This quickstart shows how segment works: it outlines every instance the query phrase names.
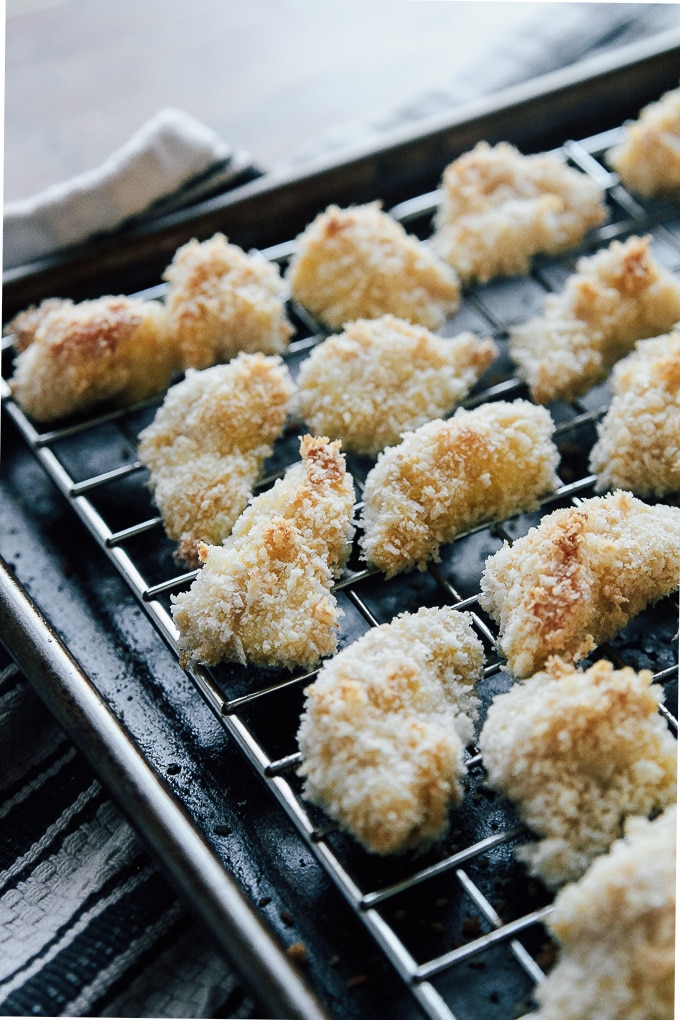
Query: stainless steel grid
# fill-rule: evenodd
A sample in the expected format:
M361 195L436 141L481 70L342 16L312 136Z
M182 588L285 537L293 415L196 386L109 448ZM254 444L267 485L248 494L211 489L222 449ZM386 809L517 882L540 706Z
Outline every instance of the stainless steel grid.
M437 1020L472 1020L484 1014L452 1006L451 985L463 964L484 959L494 948L504 947L531 987L545 978L535 950L526 947L526 934L540 932L551 910L550 901L507 919L470 872L498 851L528 837L521 825L510 825L419 863L417 857L395 875L376 882L372 867L368 882L356 866L356 847L349 853L333 826L302 800L295 773L299 760L293 731L288 734L288 749L271 753L247 714L289 690L300 693L316 672L281 676L253 670L245 677L199 667L186 670L195 686L296 827L299 834L400 976L424 1014ZM140 539L152 550L164 541L162 523L147 497L134 521L119 527L97 503L97 495L133 477L143 477L143 468L134 458L102 471L77 475L61 452L64 445L77 444L112 426L133 445L139 427L135 415L154 412L155 402L45 431L37 430L14 403L4 378L1 392L7 411L43 467L128 585L168 646L177 654L177 632L169 611L169 595L189 585L195 572L173 572L151 581L134 545ZM604 152L618 139L617 130L562 145L562 156L595 178L607 191L612 220L592 235L588 247L597 247L633 232L651 232L658 253L673 270L680 273L680 209L664 203L642 204L622 187L603 161ZM403 895L421 890L445 877L451 894L477 918L470 937L449 949L421 954L413 950L390 909ZM575 256L566 259L538 261L519 296L507 281L472 290L464 296L462 312L478 329L503 341L509 325L533 313L537 302L572 270ZM423 577L440 603L470 611L488 654L484 680L503 674L503 662L495 652L495 629L477 608L477 591L466 594L446 565L430 564ZM334 589L364 629L381 623L365 587L382 583L376 570L348 568ZM600 387L585 399L557 410L556 440L578 437L583 428L592 427L606 409L607 387ZM409 229L427 231L439 196L434 192L402 203L390 212ZM300 328L287 356L292 366L325 335L300 307L291 307ZM469 408L485 401L524 395L523 385L512 374L477 388L465 403ZM540 513L593 493L594 477L582 472L543 503ZM510 541L533 521L513 519L479 527L459 537L455 544L478 535ZM293 241L262 251L264 257L284 265L295 248ZM475 746L467 750L467 769L483 784L483 762ZM665 683L677 676L677 662L656 672L654 682ZM347 459L360 493L366 467ZM445 331L453 334L463 328L460 312ZM163 297L163 284L144 292L145 297ZM669 724L677 733L677 721L668 708L663 710ZM606 653L621 665L626 658L610 647ZM267 486L275 474L260 483Z

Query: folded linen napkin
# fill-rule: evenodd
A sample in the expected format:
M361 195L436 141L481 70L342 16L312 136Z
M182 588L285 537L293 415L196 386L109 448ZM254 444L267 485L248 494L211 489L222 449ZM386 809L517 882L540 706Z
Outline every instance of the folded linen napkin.
M7 269L28 263L150 214L155 216L189 204L258 173L247 154L228 145L212 129L182 110L167 108L158 112L100 166L47 189L30 198L7 204L4 210L3 265Z

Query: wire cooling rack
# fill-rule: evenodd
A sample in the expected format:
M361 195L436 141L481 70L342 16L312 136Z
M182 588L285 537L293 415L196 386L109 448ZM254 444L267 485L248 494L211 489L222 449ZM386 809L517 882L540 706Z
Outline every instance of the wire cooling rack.
M554 951L543 923L551 912L551 895L516 864L513 849L530 838L508 804L484 787L484 764L475 745L467 749L466 793L462 804L452 812L450 833L442 843L419 855L404 855L388 860L369 855L301 798L296 733L306 687L316 675L226 665L186 670L189 677L316 858L403 981L417 1012L438 1020L461 1020L518 1015L531 1010L531 990L542 981ZM135 456L138 433L151 421L160 401L72 422L55 429L38 431L14 403L4 378L2 397L8 412L42 466L128 585L168 646L177 654L177 634L170 612L170 596L191 584L195 572L180 572L149 495L146 473ZM606 383L575 403L551 405L561 457L561 486L537 511L476 528L442 549L441 563L389 580L363 565L355 551L334 590L344 615L339 642L342 648L370 628L423 605L448 605L470 612L486 653L485 675L479 686L483 717L492 698L512 683L496 650L496 629L478 606L479 583L485 560L506 540L514 541L548 512L593 494L595 478L588 473L588 455L609 396ZM531 274L471 288L441 333L452 336L465 329L496 338L501 354L463 406L527 395L505 351L509 327L540 311L546 292L560 288L584 250L563 258L537 259ZM602 156L620 135L613 131L562 145L561 156L597 180L607 191L611 219L588 238L588 251L633 233L650 233L656 258L680 274L680 209L667 203L639 203L607 169ZM677 597L670 597L644 613L607 646L596 651L620 665L648 668L667 691L663 714L677 733ZM298 330L285 357L293 376L310 350L323 339L324 333L302 308L290 304L290 315ZM439 196L434 192L405 201L390 211L411 232L427 237ZM277 444L259 488L269 485L298 457L298 432L292 428ZM346 461L355 481L358 511L365 477L374 461L349 455ZM294 240L260 252L283 267L295 249ZM163 298L164 284L142 295ZM4 352L11 361L11 337Z

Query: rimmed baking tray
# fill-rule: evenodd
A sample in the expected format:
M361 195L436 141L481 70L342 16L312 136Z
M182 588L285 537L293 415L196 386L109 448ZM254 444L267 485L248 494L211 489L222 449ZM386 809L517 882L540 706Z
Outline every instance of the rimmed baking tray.
M550 911L550 896L513 861L512 847L528 838L508 805L485 790L483 764L470 748L468 790L444 843L419 856L382 860L367 855L300 800L294 736L307 677L241 668L181 671L167 601L189 579L178 573L136 461L135 436L156 410L154 404L50 430L35 430L4 393L0 611L5 641L40 693L88 757L179 887L214 933L270 1016L436 1017L442 1020L516 1016L529 1009L532 987L541 980L550 945L542 923ZM526 152L555 148L608 187L612 221L589 239L590 246L643 231L651 233L656 254L680 273L680 209L671 203L641 203L622 189L603 160L623 121L679 79L680 38L667 36L508 91L414 135L393 138L383 147L282 181L265 178L191 210L11 272L5 277L5 317L46 296L84 297L113 292L163 293L159 275L180 243L218 231L284 265L293 250L295 234L329 201L345 204L378 198L411 230L426 235L437 200L436 185L446 163L481 139L512 141ZM446 603L473 610L487 652L484 704L510 682L493 648L494 630L475 605L483 560L506 538L523 533L543 512L593 493L586 458L607 393L605 385L575 405L556 407L563 487L536 515L522 515L461 537L430 570L385 581L352 561L336 592L345 612L341 645L405 608ZM573 267L575 253L564 259L538 260L531 275L473 288L444 332L470 328L503 341L508 326L529 316ZM675 727L677 599L669 598L634 622L604 651L616 660L650 668L665 687L668 723ZM472 394L469 403L523 394L503 357ZM288 359L292 372L322 335L301 309L291 309L298 328ZM291 433L276 447L269 478L297 456L297 435ZM355 457L349 462L359 489L370 463Z

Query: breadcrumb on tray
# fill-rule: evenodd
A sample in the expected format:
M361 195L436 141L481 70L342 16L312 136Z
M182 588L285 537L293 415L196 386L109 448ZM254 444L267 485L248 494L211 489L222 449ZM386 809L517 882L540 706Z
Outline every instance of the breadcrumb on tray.
M590 453L590 470L598 476L596 486L598 491L614 488L625 488L640 496L662 496L680 490L680 332L675 332L639 342L635 351L613 367L611 383L613 396L607 413L598 426L598 438Z
M559 946L557 963L534 993L540 1007L531 1020L644 1020L673 1020L675 1003L675 937L677 811L673 805L656 819L630 818L623 837L613 844L609 853L597 859L579 881L564 887L559 893L547 923Z
M6 334L16 334L18 352L10 385L14 398L27 415L39 422L48 422L102 405L126 406L163 392L177 369L177 354L170 335L166 310L160 302L122 296L106 296L76 303L68 299L49 299L19 314L5 329Z
M556 509L512 545L507 543L486 561L481 580L480 606L499 624L499 648L507 658L509 668L517 677L527 677L541 668L552 654L575 662L618 633L636 614L676 589L680 576L680 508L661 504L651 506L622 489L612 493L583 500L578 507Z
M607 154L608 163L617 173L622 183L632 191L644 197L680 196L680 87L665 93L660 99L647 105L640 113L638 119L625 124L621 142L611 148Z
M461 778L465 773L463 749L472 739L479 703L475 687L483 674L484 650L474 631L469 615L445 607L400 614L389 623L373 628L323 665L314 683L306 689L306 700L297 738L303 761L298 773L305 778L304 797L321 807L370 852L386 855L427 845L446 834L449 806L460 801L462 794Z
M572 400L605 379L612 366L631 351L638 340L658 335L671 329L680 318L680 281L653 258L648 237L631 236L625 242L613 241L610 246L578 261L575 273L570 276L563 291L546 296L542 315L511 329L508 349L521 377L528 385L534 400L544 403L559 399Z
M430 419L447 415L463 399L494 359L498 349L491 339L478 339L473 333L463 333L451 339L441 338L423 327L414 325L389 314L373 320L360 319L346 325L344 332L329 337L315 348L303 363L297 380L299 412L312 432L342 440L343 450L376 456L385 446L396 444L404 431L416 428Z
M166 299L170 326L180 355L182 367L205 368L219 362L227 361L241 351L280 354L285 351L294 330L286 315L284 287L278 266L262 257L248 254L218 233L203 242L193 239L179 248L163 276L169 285Z
M184 380L170 388L152 423L139 434L138 459L150 470L149 484L169 537L179 543L179 556L193 566L198 564L198 543L220 544L230 533L234 523L246 506L265 459L271 455L274 441L283 432L294 389L288 370L279 357L259 354L240 354L230 362L198 371L189 369Z
M478 741L490 787L514 802L523 821L540 839L519 847L515 855L552 889L579 878L595 857L607 851L614 840L622 836L624 820L631 815L652 816L676 801L677 743L658 709L663 699L663 689L652 683L650 670L614 669L611 663L601 659L584 672L557 659L550 659L546 669L494 698Z
M423 570L429 560L437 560L440 545L451 541L458 535L482 523L538 507L540 498L555 490L560 482L555 472L560 456L552 440L554 424L547 410L523 400L485 404L473 410L459 408L450 419L432 421L404 435L401 443L384 451L366 478L360 544L366 561L390 576L416 567Z
M594 180L550 153L525 155L506 141L491 145L482 141L447 166L441 180L441 202L435 215L432 248L452 266L464 283L474 280L484 283L495 277L523 274L529 271L532 258L538 254L558 254L577 246L589 231L606 220L607 212L602 189Z
M330 443L326 437L305 436L301 441L301 459L270 489L253 498L222 546L200 544L199 553L203 565L189 590L172 598L172 612L179 631L179 646L182 665L226 661L290 668L316 666L321 658L335 651L340 608L331 589L349 554L353 531L352 516L355 494L338 442Z
M356 319L375 318L388 313L431 329L437 329L449 315L457 310L459 302L459 281L450 266L431 252L425 244L406 232L402 225L382 210L380 201L343 209L333 204L314 219L297 239L296 250L286 273L293 297L323 324L335 330Z

